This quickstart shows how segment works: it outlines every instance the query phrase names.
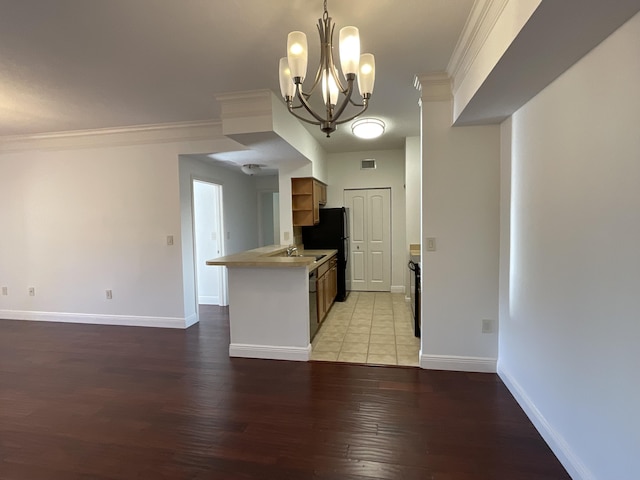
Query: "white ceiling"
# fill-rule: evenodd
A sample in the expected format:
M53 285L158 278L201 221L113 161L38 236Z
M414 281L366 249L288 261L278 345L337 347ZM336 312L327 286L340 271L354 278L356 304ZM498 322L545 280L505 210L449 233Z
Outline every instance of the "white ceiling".
M213 94L267 88L279 93L277 73L278 59L285 54L286 36L291 29L307 32L311 54L309 76L317 59L318 46L316 23L322 14L322 0L21 0L3 2L0 19L0 136L29 134L148 124L218 119L221 112ZM413 86L414 74L445 70L474 0L328 0L328 9L338 29L346 25L359 26L363 52L375 53L377 66L376 83L369 113L386 121L389 129L382 139L370 141L355 140L344 126L327 140L316 126L311 130L328 152L338 151L401 148L405 137L419 134L418 93Z

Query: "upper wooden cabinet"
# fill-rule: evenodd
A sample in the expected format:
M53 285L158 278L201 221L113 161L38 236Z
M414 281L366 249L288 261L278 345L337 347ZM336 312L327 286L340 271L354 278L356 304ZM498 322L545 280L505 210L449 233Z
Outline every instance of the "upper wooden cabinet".
M293 226L311 226L319 223L319 207L326 204L326 185L318 180L311 177L304 177L302 178L292 178L292 198Z

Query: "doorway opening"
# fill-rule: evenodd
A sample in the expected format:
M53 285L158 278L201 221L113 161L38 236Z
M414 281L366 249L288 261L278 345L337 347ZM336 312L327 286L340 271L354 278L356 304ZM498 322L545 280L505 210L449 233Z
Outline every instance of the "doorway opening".
M266 246L280 243L280 215L279 192L271 190L263 190L258 192L258 202L259 246Z
M391 188L375 188L371 189L344 189L344 206L349 209L349 255L351 267L351 293L345 302L335 303L325 319L312 343L312 360L334 361L372 365L384 365L419 366L419 339L415 337L412 327L412 313L403 293L391 293Z
M228 305L227 283L224 267L218 266L207 266L205 261L225 255L224 254L223 205L222 185L197 179L192 179L193 209L193 229L196 287L196 295L197 303L201 305L215 305L224 306Z

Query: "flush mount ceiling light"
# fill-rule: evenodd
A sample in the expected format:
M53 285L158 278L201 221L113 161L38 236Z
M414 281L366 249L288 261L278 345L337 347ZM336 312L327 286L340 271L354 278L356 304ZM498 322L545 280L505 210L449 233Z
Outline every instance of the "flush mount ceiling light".
M360 54L360 41L358 28L351 26L341 28L339 36L339 50L342 72L347 83L343 85L333 59L333 32L335 26L328 14L326 0L325 0L323 17L319 19L317 26L320 38L321 52L319 65L311 89L307 92L303 91L303 84L306 75L308 55L307 38L303 32L297 31L289 33L287 41L287 57L281 58L279 65L279 76L281 93L291 114L303 121L320 127L327 137L336 130L336 126L352 120L366 111L373 91L375 76L375 60L372 54ZM321 113L315 112L308 101L318 85L322 91L324 103ZM354 102L351 97L356 79L362 100L361 104ZM351 114L345 119L340 118L349 104L360 109L357 113ZM312 117L310 118L295 111L302 108ZM339 102L340 93L343 97Z
M359 138L368 139L376 138L382 135L385 130L385 123L381 120L374 118L364 118L356 121L351 125L352 133Z
M241 167L242 172L246 174L251 176L261 172L262 170L262 165L256 164L246 164Z

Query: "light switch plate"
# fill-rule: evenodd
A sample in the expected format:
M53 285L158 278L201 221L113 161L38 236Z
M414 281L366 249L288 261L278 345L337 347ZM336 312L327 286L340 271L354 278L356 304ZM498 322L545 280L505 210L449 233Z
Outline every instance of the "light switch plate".
M429 237L427 238L426 239L426 250L429 251L436 251L436 238L434 237Z
M493 333L493 320L489 319L483 319L482 322L482 333Z

